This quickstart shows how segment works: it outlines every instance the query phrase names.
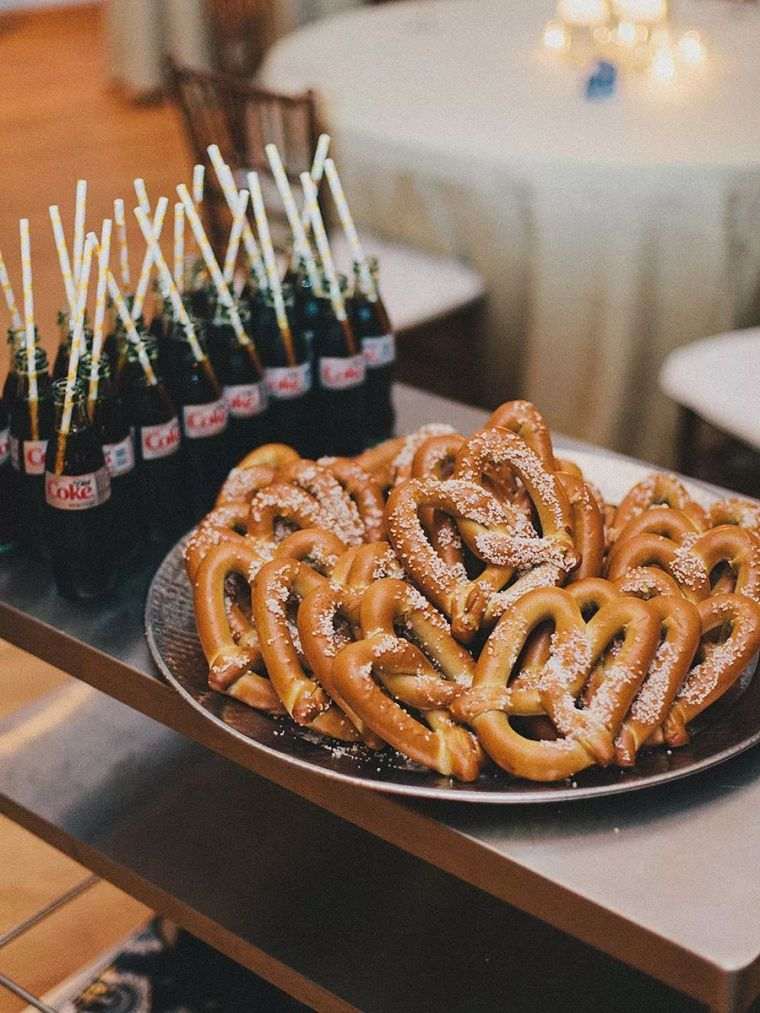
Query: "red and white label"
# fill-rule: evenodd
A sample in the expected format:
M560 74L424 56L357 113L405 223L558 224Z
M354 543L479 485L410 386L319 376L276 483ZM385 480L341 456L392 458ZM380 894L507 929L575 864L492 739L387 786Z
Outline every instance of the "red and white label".
M255 416L265 411L268 402L265 384L261 382L251 384L231 385L224 387L224 398L229 414L236 418L246 418Z
M117 443L102 445L107 468L111 477L117 477L128 473L134 468L135 460L133 442L131 432L125 439Z
M0 466L4 465L8 460L10 455L10 440L9 429L7 428L0 430Z
M15 469L29 475L43 475L45 470L45 459L48 440L26 440L21 443L14 437L10 437L10 451L12 463Z
M47 504L57 509L74 511L91 509L104 503L110 498L111 492L110 478L107 468L103 467L96 472L77 476L55 475L47 471L45 481L45 495Z
M348 358L332 357L323 357L319 361L320 386L325 389L338 390L348 389L359 385L365 381L366 366L363 354Z
M218 401L196 405L187 405L183 407L184 434L190 439L199 439L211 437L223 432L227 425L227 409L224 399L219 399Z
M395 361L396 356L395 341L395 336L392 333L374 337L365 337L362 341L362 351L368 368L372 369L391 364Z
M181 432L178 418L174 416L166 422L141 428L140 435L142 458L147 461L172 455L178 450L181 440Z
M273 367L265 370L265 382L270 395L277 399L289 399L301 396L310 390L312 384L311 369L309 361L292 367Z

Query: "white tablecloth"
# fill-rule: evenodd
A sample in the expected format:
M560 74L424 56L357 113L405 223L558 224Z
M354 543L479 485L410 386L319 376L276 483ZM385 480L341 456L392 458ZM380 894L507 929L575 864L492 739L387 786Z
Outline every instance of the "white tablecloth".
M554 10L552 0L414 0L355 10L304 28L276 44L264 68L264 82L281 89L315 87L321 93L352 205L362 224L386 236L467 259L487 278L491 308L488 338L491 367L483 378L483 394L492 404L518 393L536 400L558 429L647 458L666 462L671 451L675 409L657 389L657 372L668 351L695 338L760 321L760 10L720 0L682 0L676 6L681 23L704 31L709 49L708 63L667 86L642 77L622 78L617 95L603 103L583 99L581 71L540 50L542 21Z

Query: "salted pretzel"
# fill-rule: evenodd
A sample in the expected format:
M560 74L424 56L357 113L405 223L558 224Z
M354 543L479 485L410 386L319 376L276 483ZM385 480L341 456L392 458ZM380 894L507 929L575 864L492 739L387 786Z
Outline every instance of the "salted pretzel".
M250 514L250 504L244 499L230 501L216 508L206 515L190 536L185 546L184 555L186 569L189 579L194 582L200 563L210 549L221 542L238 543L246 543L253 549L252 541L246 538L249 530Z
M354 503L364 528L363 540L369 543L383 540L385 536L384 507L385 501L382 488L375 478L355 461L348 458L322 458L317 463L328 470L339 483Z
M611 542L616 541L620 533L633 518L656 505L663 505L686 512L704 531L706 519L704 509L692 498L684 485L673 473L655 472L638 483L629 491L616 510L610 532Z
M350 708L380 737L406 756L446 776L452 775L463 781L474 781L479 774L483 758L479 743L469 731L452 720L447 708L472 679L473 663L469 654L449 635L447 623L418 592L401 581L387 579L373 583L362 599L359 614L363 639L342 649L334 660L333 678L340 694ZM425 650L395 635L396 623L406 626ZM402 702L422 713L425 724L396 702Z
M291 447L285 444L275 443L268 443L260 446L249 452L243 459L239 461L236 467L240 469L246 469L259 466L265 466L271 468L277 472L289 464L298 460L300 455Z
M429 437L418 449L414 457L412 467L412 477L420 479L433 478L443 481L452 476L457 454L465 442L464 436L454 433ZM456 524L448 515L429 507L422 507L419 514L422 525L437 554L450 565L463 563L463 546Z
M687 513L677 508L654 506L631 518L619 533L611 554L611 558L628 539L644 534L655 534L667 538L681 546L687 539L695 540L704 529Z
M570 572L570 582L601 575L604 557L605 545L604 519L597 502L589 486L581 478L566 472L558 472L557 476L566 494L570 506L573 543L581 562Z
M664 723L664 739L670 746L678 746L687 742L689 737L686 725L724 694L744 672L760 650L760 606L749 598L736 594L716 595L698 604L701 623L703 657L687 676ZM710 641L709 636L718 630L723 634L727 629L729 634L716 643Z
M554 456L550 432L542 415L531 402L515 400L503 404L493 412L483 428L488 429L496 428L508 430L524 440L541 461L545 469L553 472L559 469Z
M709 507L707 514L707 524L710 528L726 524L733 524L750 531L760 537L760 503L737 497L730 497L714 503Z
M279 473L280 479L304 491L314 498L319 510L319 521L321 526L334 531L347 545L360 544L364 541L365 530L356 505L340 483L328 469L311 460L299 459L283 467Z
M358 465L375 479L383 490L389 489L394 483L395 473L393 467L393 463L404 446L404 437L395 437L386 440L377 445L366 450L353 459Z
M614 586L622 593L648 600L661 595L674 596L679 596L681 592L679 585L667 572L657 567L638 566L631 569L613 581Z
M221 488L216 500L215 506L220 507L231 501L245 500L250 501L255 493L269 485L275 480L277 473L273 467L259 465L247 467L236 467L231 470Z

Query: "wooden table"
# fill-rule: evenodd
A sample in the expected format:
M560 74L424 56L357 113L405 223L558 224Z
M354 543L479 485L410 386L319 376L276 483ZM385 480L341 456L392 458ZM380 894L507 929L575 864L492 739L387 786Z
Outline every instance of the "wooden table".
M760 991L760 879L760 750L685 782L627 796L536 807L472 806L394 799L296 770L227 736L186 705L157 675L143 638L144 595L157 559L124 583L111 601L90 609L58 598L42 567L17 556L0 567L0 635L80 679L0 723L0 808L19 823L306 1003L322 1009L410 1010L537 1009L553 1008L679 1010L699 1008L674 987L718 1010L743 1009ZM401 430L436 418L468 431L483 419L482 413L403 387L399 392Z

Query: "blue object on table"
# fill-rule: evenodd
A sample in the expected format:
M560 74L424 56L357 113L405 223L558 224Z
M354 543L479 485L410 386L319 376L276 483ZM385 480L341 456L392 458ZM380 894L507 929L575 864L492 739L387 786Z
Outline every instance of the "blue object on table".
M615 65L607 61L601 60L594 65L585 82L585 95L588 100L597 100L611 97L615 92L617 81L617 69Z

